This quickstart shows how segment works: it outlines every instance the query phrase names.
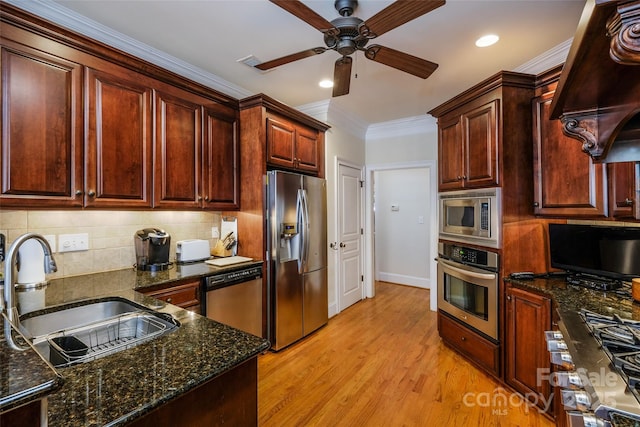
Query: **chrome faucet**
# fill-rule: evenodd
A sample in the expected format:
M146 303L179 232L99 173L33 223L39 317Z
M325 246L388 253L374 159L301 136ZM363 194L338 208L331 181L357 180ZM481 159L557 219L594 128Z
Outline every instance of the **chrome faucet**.
M4 294L3 309L5 316L4 329L6 342L13 348L17 350L23 350L13 340L11 333L11 324L18 330L20 326L15 294L14 271L14 267L16 263L19 249L22 244L28 240L33 239L39 242L43 249L44 253L44 273L51 273L57 271L57 266L52 255L51 247L48 242L42 235L34 233L27 233L18 237L12 244L7 252L5 259L4 282Z

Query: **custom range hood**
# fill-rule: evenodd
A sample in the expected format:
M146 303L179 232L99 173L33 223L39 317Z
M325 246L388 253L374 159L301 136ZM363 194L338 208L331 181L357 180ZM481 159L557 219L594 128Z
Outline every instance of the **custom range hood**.
M640 161L640 1L587 0L551 106L551 119L561 119L565 134L582 142L584 151L596 161L606 163L613 162Z

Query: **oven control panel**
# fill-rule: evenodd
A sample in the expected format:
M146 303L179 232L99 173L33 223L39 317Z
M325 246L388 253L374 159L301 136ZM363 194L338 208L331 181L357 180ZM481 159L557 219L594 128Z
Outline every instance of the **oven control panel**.
M498 254L494 252L481 249L473 248L441 242L439 245L439 252L442 257L462 263L493 270L497 270L498 266Z

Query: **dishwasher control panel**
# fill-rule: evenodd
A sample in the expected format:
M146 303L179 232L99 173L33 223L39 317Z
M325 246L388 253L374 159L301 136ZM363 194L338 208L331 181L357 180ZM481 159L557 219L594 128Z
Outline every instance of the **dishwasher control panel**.
M262 266L258 265L247 268L214 275L206 278L206 286L207 290L210 290L248 281L262 277Z

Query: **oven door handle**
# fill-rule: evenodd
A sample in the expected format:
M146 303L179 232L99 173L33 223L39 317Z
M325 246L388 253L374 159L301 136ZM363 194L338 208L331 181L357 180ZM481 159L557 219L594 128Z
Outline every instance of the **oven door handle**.
M463 275L474 278L484 280L494 280L497 278L497 274L493 273L480 273L472 271L468 269L458 267L453 263L444 259L438 258L437 262L441 263L448 268Z

